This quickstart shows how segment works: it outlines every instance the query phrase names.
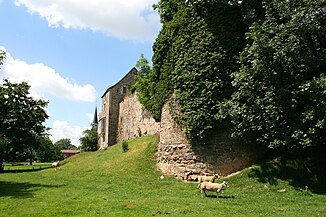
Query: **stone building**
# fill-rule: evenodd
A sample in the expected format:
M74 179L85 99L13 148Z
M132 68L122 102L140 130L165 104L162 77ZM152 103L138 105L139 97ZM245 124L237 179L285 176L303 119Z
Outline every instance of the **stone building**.
M156 155L157 159L156 164L157 168L165 174L177 177L181 179L187 179L189 174L208 174L217 173L220 175L225 176L251 165L257 161L261 155L262 151L257 147L253 145L245 145L243 141L239 141L231 138L228 132L217 132L209 138L208 144L190 144L186 135L178 124L174 120L171 113L171 109L178 108L177 103L173 96L162 108L161 118L161 122L156 122L148 111L143 108L136 94L131 94L129 90L132 85L135 81L134 76L137 72L136 68L132 68L119 82L106 90L102 97L102 110L99 114L99 139L98 148L102 149L127 139L149 135L159 134L159 140L158 149Z
M114 85L108 88L102 96L102 109L99 115L99 123L98 127L99 131L99 135L98 148L101 149L112 145L117 142L117 137L119 117L119 104L129 92L131 87L135 81L135 75L137 74L137 70L134 66L121 80Z
M61 150L61 152L64 158L67 158L80 153L80 150Z

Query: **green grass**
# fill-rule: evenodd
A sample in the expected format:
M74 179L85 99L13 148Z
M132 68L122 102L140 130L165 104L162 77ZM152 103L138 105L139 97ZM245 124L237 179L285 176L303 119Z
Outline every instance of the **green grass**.
M13 163L4 163L5 171L7 173L17 173L26 172L37 171L46 169L51 168L51 163L34 163L33 165L29 165L29 163L27 162L21 163L23 162L16 163L17 162Z
M123 154L121 144L113 146L104 151L99 151L91 153L82 153L65 160L59 171L49 168L50 164L34 164L34 171L31 166L18 165L14 166L6 164L5 168L7 172L0 175L0 216L118 216L256 216L326 216L326 199L324 185L317 177L310 178L308 189L305 188L305 182L296 183L292 171L288 171L284 174L283 169L277 161L246 169L237 175L226 179L230 186L224 193L225 197L216 197L216 193L210 192L206 198L201 198L195 183L184 183L171 177L159 178L162 174L155 169L155 156L156 146L154 137L144 137L128 141L129 150Z

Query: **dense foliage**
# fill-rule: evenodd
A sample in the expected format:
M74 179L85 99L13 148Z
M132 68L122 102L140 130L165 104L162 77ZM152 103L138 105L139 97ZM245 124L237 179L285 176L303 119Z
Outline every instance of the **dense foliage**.
M139 68L138 73L136 77L136 82L133 87L137 92L139 101L144 105L147 110L151 111L153 116L157 121L160 120L161 110L162 107L169 94L169 90L164 90L159 88L164 81L163 79L154 79L155 73L154 75L153 70L149 65L148 61L142 54L140 59L135 66Z
M263 22L254 24L248 34L253 43L247 46L242 55L242 65L238 71L234 73L234 81L235 91L230 102L228 110L235 125L235 135L243 136L249 133L255 135L260 143L268 145L272 148L278 148L282 150L293 150L304 149L308 147L317 147L325 149L326 115L326 79L325 75L326 67L326 1L299 0L281 1L265 1L264 6L266 14Z
M1 50L0 51L0 65L4 64L3 63L3 61L5 57L5 52Z
M0 110L1 108L0 119L0 171L2 168L2 163L4 160L9 161L24 161L29 160L31 165L33 160L48 162L62 157L59 148L52 143L47 132L47 128L43 124L48 117L45 109L48 103L47 101L34 99L28 95L30 86L25 82L18 84L12 83L8 80L4 80L0 86ZM2 65L5 58L5 52L0 50L0 65Z
M138 63L140 68L136 86L140 98L144 106L153 113L154 117L159 120L162 105L174 94L179 105L175 118L180 123L190 139L204 142L211 132L215 132L221 128L232 130L234 136L253 138L262 145L281 150L315 150L321 154L325 148L326 102L326 80L325 76L326 64L326 17L326 2L322 0L299 0L279 1L251 0L235 1L213 0L191 1L161 0L155 7L160 13L162 28L153 46L152 68L143 56Z
M240 8L236 5L231 5L226 1L207 2L193 7L186 4L180 1L160 1L157 6L163 23L162 29L153 46L154 53L153 58L153 68L149 67L143 57L140 61L140 75L143 79L137 79L143 82L135 84L143 88L138 88L140 101L145 98L144 106L153 113L155 118L159 120L162 106L171 95L174 92L180 105L180 113L183 114L177 118L190 138L195 140L204 138L215 128L221 124L215 117L219 110L219 105L225 99L229 98L232 92L231 79L231 73L238 67L237 60L238 54L243 48L245 44L244 31L245 31Z
M43 162L50 162L55 160L59 160L63 159L63 156L59 148L55 145L53 143L49 138L48 136L43 136L38 138L38 147L35 152L35 158L40 161Z
M97 149L98 139L98 135L97 128L98 127L94 126L90 129L88 129L83 132L83 136L80 138L81 148L82 151L96 151Z
M0 165L0 171L2 168L2 164L3 160L12 159L23 154L26 160L28 157L31 163L35 155L35 151L39 145L40 137L45 135L47 131L46 127L43 124L48 117L45 108L48 102L40 99L34 99L29 94L29 90L30 86L25 82L20 83L18 84L9 82L8 80L4 80L0 87Z
M77 150L78 148L74 145L72 143L70 139L68 138L63 138L59 140L54 143L55 146L59 148L59 150Z

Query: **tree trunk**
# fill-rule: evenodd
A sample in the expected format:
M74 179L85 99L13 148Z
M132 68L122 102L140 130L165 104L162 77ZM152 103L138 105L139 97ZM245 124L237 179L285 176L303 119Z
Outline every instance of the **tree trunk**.
M1 174L4 170L3 160L1 156L0 157L0 172Z
M30 149L30 154L29 161L29 165L33 165L33 149Z

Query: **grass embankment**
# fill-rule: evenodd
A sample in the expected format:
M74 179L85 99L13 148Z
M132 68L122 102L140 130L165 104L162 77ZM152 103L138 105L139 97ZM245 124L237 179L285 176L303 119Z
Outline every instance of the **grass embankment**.
M225 179L231 187L225 191L225 198L217 197L212 191L207 198L201 198L195 183L186 183L167 177L160 179L161 173L155 170L155 155L156 147L154 137L145 137L129 141L129 151L122 153L121 144L113 146L104 151L99 151L92 153L82 153L64 161L61 170L56 171L52 168L44 169L50 165L41 165L40 170L28 172L24 167L22 172L0 174L0 216L129 216L248 216L326 216L326 198L324 188L316 188L316 193L312 190L303 188L281 172L277 163L266 164L247 169L235 176Z

